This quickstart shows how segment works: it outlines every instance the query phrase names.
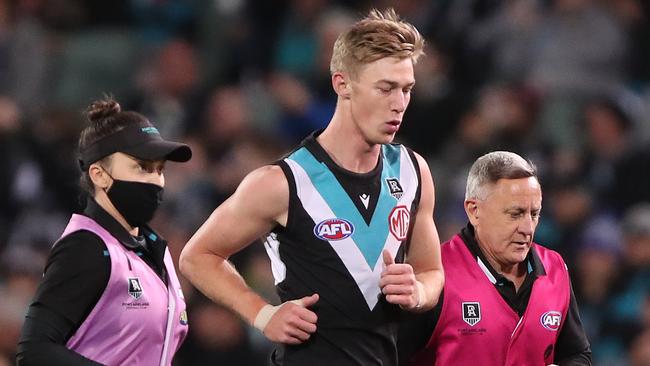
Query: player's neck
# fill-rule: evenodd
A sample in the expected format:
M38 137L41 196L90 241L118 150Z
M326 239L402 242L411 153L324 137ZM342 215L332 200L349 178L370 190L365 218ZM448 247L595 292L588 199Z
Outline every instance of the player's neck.
M317 139L319 143L336 164L347 170L358 173L366 173L372 170L376 167L381 145L367 143L361 134L352 123L342 123L335 114L327 128L323 132Z

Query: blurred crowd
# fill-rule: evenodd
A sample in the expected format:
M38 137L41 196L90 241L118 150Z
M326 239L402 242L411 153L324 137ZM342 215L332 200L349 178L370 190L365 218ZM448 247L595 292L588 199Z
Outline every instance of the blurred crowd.
M396 1L308 0L124 0L102 1L64 0L0 0L0 366L11 365L24 313L40 277L49 249L64 228L71 213L80 211L76 146L86 104L109 93L126 109L134 109L149 117L165 137L190 143L195 155L188 165L167 164L164 204L152 224L169 242L171 253L177 258L185 242L249 171L279 158L311 131L326 126L336 103L328 72L332 45L339 32L372 7L392 6L427 37L426 55L416 66L417 84L398 139L428 159L436 185L436 220L442 241L448 239L467 223L462 204L469 165L482 153L497 149L514 151L532 160L538 167L544 194L542 216L535 240L561 253L567 261L596 365L650 366L650 3L643 0L404 0ZM230 312L208 301L186 283L185 292L189 308L190 334L175 361L175 365L263 365L272 344ZM268 259L260 243L231 258L248 281L270 300L276 301Z

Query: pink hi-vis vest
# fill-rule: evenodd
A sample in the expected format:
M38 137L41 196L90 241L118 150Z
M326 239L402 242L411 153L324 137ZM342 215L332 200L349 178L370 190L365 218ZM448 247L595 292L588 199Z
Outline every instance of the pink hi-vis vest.
M83 323L67 343L68 348L92 360L108 365L166 366L171 365L173 356L180 346L188 331L186 309L180 284L176 275L169 251L166 249L164 261L168 276L168 286L159 277L135 252L128 250L106 230L90 218L74 214L61 237L64 237L76 231L83 230L92 232L99 236L106 245L110 256L111 270L109 281L100 299Z
M535 280L529 302L525 312L521 318L505 301L480 267L477 261L458 234L441 247L445 278L443 305L438 323L425 349L416 355L414 365L423 366L439 365L544 366L553 363L555 345L569 306L570 288L567 267L559 254L534 243L532 249L538 253L546 273Z

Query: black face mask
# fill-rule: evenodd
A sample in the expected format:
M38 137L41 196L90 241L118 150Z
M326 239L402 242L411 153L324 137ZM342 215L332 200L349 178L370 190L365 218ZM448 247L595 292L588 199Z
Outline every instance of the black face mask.
M147 223L152 219L155 212L162 200L163 188L157 184L118 180L113 178L113 183L110 188L106 191L108 197L119 212L132 227L139 227Z

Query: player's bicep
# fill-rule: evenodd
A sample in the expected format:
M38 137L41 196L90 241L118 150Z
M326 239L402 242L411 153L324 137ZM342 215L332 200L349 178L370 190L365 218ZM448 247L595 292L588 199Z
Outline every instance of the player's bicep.
M416 273L433 269L437 269L441 268L440 252L440 242L436 226L433 219L434 200L434 186L430 171L426 162L421 156L416 154L420 168L421 176L421 194L419 206L415 216L408 256L408 261L413 267Z
M234 194L215 210L192 238L189 244L200 247L201 251L213 253L221 257L226 258L247 246L255 240L271 230L285 214L288 206L288 185L284 176L279 167L269 166L258 169L247 176L242 182Z

